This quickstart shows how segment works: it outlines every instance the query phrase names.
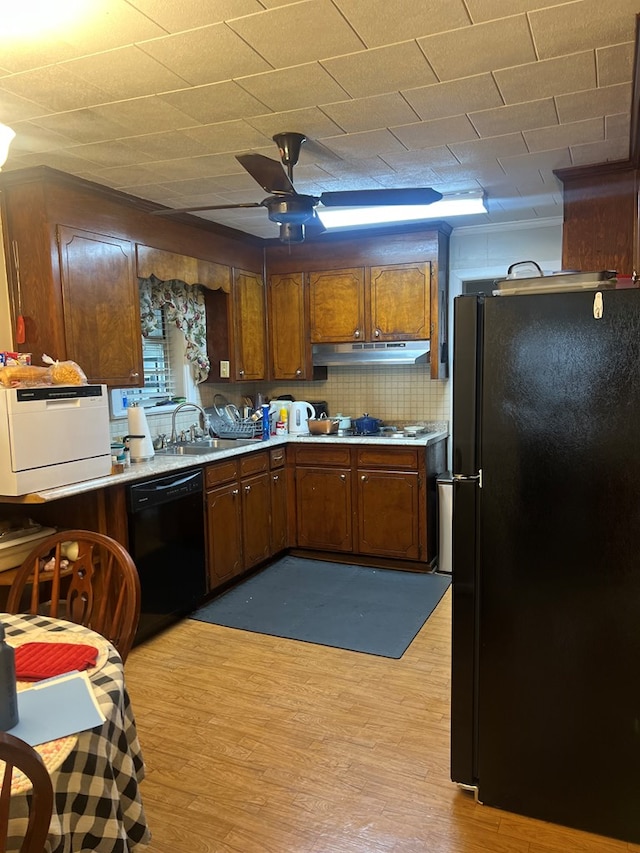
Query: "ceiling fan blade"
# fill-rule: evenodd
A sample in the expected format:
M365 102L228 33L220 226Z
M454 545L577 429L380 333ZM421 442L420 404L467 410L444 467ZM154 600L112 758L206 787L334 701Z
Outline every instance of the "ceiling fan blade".
M342 207L347 206L381 206L404 205L427 205L442 199L442 194L430 188L399 188L393 189L383 188L379 189L329 192L321 193L320 200L323 205L329 207L338 206Z
M257 154L244 154L235 156L239 162L264 190L271 194L282 194L291 195L296 193L292 183L280 163L263 155Z
M262 203L254 202L250 203L242 203L218 205L212 205L189 207L168 209L152 211L152 215L161 216L169 216L180 213L219 210L241 208L253 208L263 206Z

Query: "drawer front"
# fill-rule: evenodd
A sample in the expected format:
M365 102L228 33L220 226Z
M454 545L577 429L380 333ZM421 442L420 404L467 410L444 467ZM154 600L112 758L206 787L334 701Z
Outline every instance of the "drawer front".
M283 446L270 450L270 465L271 469L275 469L280 468L284 466L286 461L285 446Z
M205 470L205 487L209 489L230 481L237 479L238 475L238 464L236 459L231 459L224 462L208 465Z
M324 465L348 467L351 465L351 460L350 449L343 445L338 445L331 447L319 447L312 445L303 445L294 447L296 465Z
M250 453L245 456L241 456L239 460L240 472L241 478L264 472L269 470L269 456L267 451Z
M397 470L417 470L418 466L418 448L395 448L363 447L357 450L357 466L360 468L385 468Z

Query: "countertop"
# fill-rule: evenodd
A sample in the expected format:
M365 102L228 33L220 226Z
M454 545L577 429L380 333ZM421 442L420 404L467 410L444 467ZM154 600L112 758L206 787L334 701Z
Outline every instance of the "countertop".
M295 443L311 443L316 444L343 443L354 446L381 446L388 447L399 446L426 447L448 437L448 429L439 427L433 431L423 433L416 437L399 437L363 436L343 437L335 435L311 436L274 436L267 440L256 440L254 444L242 444L237 447L215 450L195 456L183 456L158 453L148 462L133 463L121 473L115 474L19 496L0 496L0 503L22 504L27 503L43 503L104 488L141 481L191 468L196 468L232 457Z

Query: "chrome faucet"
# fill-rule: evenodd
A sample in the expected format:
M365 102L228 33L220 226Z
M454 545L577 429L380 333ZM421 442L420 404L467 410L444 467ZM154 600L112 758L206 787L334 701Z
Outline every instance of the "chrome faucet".
M201 406L195 403L189 402L184 402L177 406L172 415L172 426L170 440L170 444L176 444L178 441L178 437L176 431L176 415L182 408L191 407L197 409L200 413L200 425L206 435L208 435L210 426L209 416Z

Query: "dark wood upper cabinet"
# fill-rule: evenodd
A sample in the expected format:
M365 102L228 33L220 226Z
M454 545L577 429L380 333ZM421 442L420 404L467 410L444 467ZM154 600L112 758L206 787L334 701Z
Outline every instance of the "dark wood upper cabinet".
M638 171L625 161L586 167L580 167L558 170L555 173L563 185L564 216L562 246L562 261L563 269L588 271L615 270L621 275L630 276L638 267Z
M143 375L142 352L137 279L134 273L133 248L131 242L91 232L59 226L58 231L67 357L75 361L82 367L90 381L122 387L139 385Z

